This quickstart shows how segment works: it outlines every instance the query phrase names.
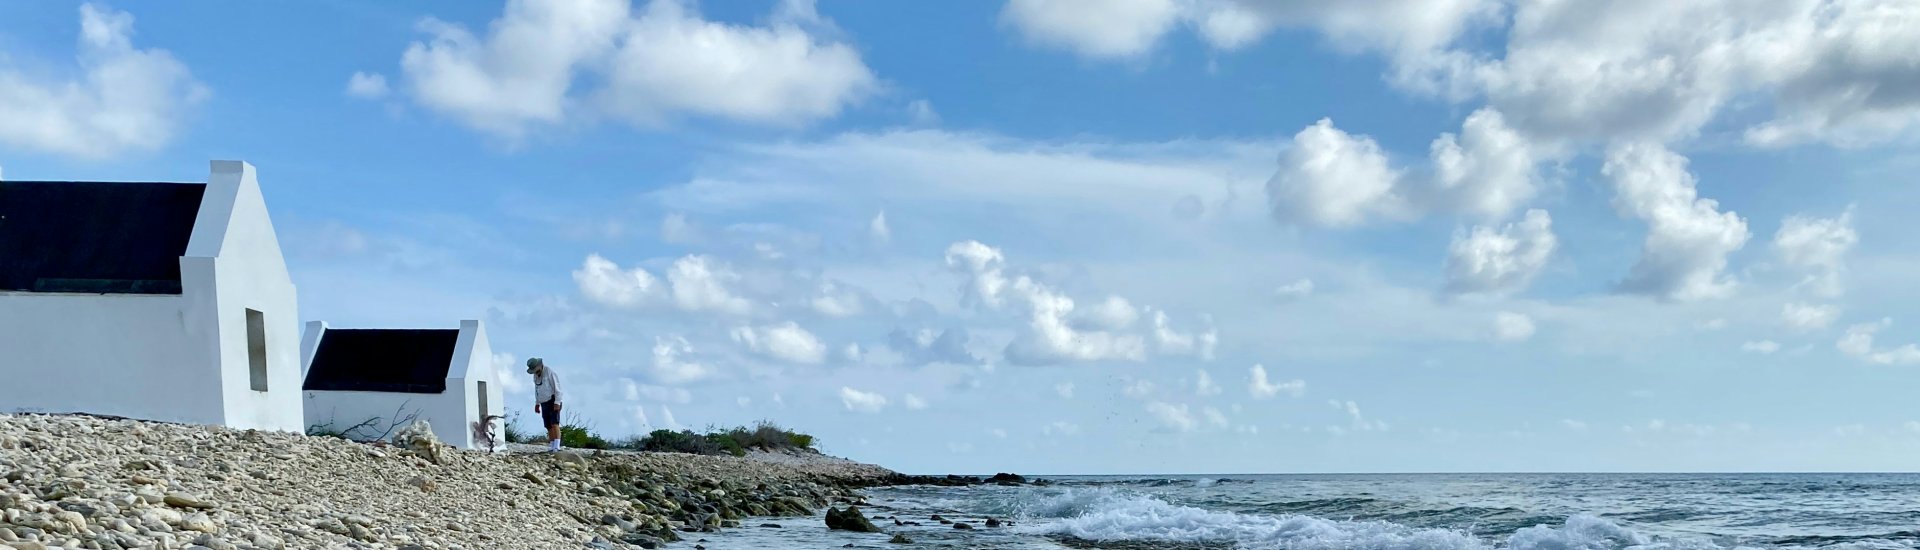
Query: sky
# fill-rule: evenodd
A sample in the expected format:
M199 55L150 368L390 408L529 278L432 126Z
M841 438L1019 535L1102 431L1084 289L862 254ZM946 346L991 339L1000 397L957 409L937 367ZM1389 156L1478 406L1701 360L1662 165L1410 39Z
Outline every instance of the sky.
M534 424L525 358L541 356L561 374L569 413L608 436L772 421L817 435L827 452L915 473L1193 473L1587 471L1913 471L1920 462L1920 292L1920 216L1920 3L1869 0L1666 1L1432 0L1042 0L909 2L512 0L506 2L130 3L29 2L0 4L0 178L203 182L211 158L254 163L307 319L342 327L455 327L461 318L485 321L507 397Z

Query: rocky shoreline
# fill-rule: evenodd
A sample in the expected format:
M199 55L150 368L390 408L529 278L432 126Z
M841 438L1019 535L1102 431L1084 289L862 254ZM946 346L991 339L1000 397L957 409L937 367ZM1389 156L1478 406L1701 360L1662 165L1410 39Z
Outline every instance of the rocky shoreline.
M744 457L651 453L566 452L551 454L482 453L414 441L411 449L294 434L60 415L0 415L0 545L20 549L63 548L265 549L302 548L425 549L560 548L655 548L680 540L674 547L695 547L701 532L738 526L744 518L760 516L812 516L835 501L857 501L860 488L905 483L980 483L1012 480L906 476L881 467L804 453Z

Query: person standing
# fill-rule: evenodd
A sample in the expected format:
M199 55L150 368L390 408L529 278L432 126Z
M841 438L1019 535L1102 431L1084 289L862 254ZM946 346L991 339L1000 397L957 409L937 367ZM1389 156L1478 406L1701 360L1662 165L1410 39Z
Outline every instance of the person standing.
M562 447L560 426L561 422L562 394L557 377L553 369L546 366L541 358L534 357L527 360L527 372L534 376L536 388L535 394L536 400L535 411L540 414L548 435L548 451L557 451Z

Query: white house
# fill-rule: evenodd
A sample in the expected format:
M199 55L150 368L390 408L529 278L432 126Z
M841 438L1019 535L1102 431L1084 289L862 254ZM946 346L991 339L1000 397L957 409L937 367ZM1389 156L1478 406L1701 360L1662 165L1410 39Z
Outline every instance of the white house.
M429 421L438 439L461 448L484 447L473 435L471 425L488 415L502 415L501 389L493 378L492 354L484 328L478 320L464 320L457 329L335 329L320 321L308 322L302 343L305 415L309 424L341 431L373 420L371 427L347 435L351 437L375 437L409 415Z
M0 381L0 412L87 413L164 421L292 431L303 430L296 296L252 165L238 161L213 161L207 183L155 183L0 181Z

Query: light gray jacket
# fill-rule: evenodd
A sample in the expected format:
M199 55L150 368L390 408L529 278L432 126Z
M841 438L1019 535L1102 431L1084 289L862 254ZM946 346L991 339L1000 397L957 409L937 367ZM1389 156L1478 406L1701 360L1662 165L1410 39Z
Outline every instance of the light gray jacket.
M539 373L535 376L536 380L536 403L544 403L551 401L556 404L562 404L562 394L556 373L552 367L548 366L541 368Z

